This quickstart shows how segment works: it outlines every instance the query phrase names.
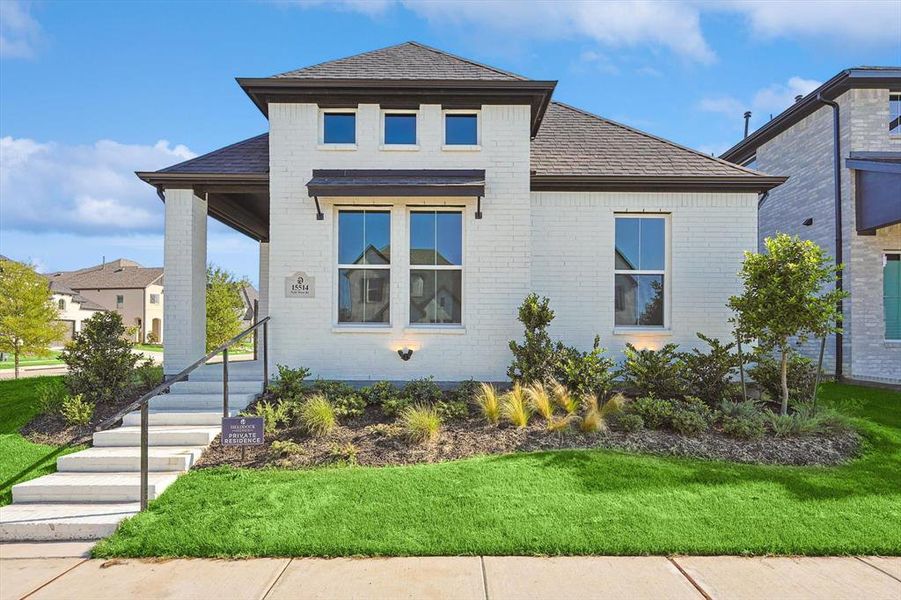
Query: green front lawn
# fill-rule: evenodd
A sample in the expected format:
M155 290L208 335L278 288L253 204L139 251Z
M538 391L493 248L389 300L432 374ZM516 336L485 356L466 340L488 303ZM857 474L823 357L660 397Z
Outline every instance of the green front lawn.
M442 464L383 468L327 468L304 471L218 469L192 472L181 478L146 512L126 522L117 533L94 548L96 556L263 556L625 554L901 554L901 394L853 386L825 385L823 396L828 402L851 398L860 403L857 422L867 439L866 455L847 466L824 468L758 466L636 455L601 450L551 452L480 458Z
M20 357L20 368L34 366L60 365L64 364L58 357L60 351L52 351L49 355L41 356L28 356ZM10 359L0 361L0 370L7 369L14 369L15 365L14 360L11 355L7 355Z
M74 451L74 449L61 450L57 447L32 443L19 434L18 430L32 419L38 412L35 392L36 386L53 378L42 377L16 380L0 381L0 506L11 503L11 488L13 484L56 471L55 460L60 454Z

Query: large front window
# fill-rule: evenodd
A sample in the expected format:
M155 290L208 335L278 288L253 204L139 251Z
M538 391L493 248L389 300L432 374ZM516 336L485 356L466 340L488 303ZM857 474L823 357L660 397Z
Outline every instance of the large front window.
M885 329L885 340L901 340L901 253L886 253L883 257L883 298Z
M663 327L665 311L666 253L666 218L659 216L618 216L615 220L615 326L626 326Z
M390 213L386 210L341 210L338 216L338 323L390 323Z
M410 216L410 323L414 325L462 324L462 211L413 211Z

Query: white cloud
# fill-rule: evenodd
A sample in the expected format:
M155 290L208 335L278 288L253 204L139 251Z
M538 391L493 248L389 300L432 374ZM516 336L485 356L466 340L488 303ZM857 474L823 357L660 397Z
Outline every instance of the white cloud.
M191 158L195 155L184 145L172 145L164 139L153 145L124 144L109 140L101 140L92 145L71 146L52 142L41 143L31 139L7 137L0 138L0 222L5 230L11 229L36 232L53 231L89 235L108 235L160 231L162 226L162 206L152 189L134 176L135 170L153 170Z
M37 21L30 15L30 4L14 0L0 0L0 58L32 58L41 40L42 34L41 28Z
M590 66L593 70L610 75L618 75L621 71L608 56L589 50L581 52L579 60L581 64Z
M830 44L840 41L866 45L890 45L897 50L901 36L901 4L896 0L788 0L772 1L750 0L731 0L707 4L711 10L735 11L743 15L754 35L769 38L801 38L827 40Z
M764 115L769 113L778 114L793 104L797 95L806 95L821 85L820 81L793 76L785 83L775 83L757 91L750 100L744 101L728 95L715 96L704 98L698 103L698 108L703 111L723 114L739 123L744 111L751 110L754 115L755 121L759 122Z

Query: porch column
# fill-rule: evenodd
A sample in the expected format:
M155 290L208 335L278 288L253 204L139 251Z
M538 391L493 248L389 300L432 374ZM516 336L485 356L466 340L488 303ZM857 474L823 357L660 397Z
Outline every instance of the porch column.
M270 244L267 242L259 242L259 319L269 315L269 250Z
M206 351L206 301L207 203L195 195L191 189L165 189L165 202L164 283L165 289L164 316L164 375L174 375L204 355Z

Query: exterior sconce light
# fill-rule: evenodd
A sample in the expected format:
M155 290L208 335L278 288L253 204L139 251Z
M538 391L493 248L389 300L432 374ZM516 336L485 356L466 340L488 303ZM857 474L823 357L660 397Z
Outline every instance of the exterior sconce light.
M803 225L806 226L810 226L812 225L814 221L813 218L808 218L803 221Z
M408 361L412 356L413 350L405 346L405 347L397 350L399 357L404 361Z

